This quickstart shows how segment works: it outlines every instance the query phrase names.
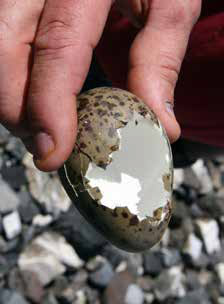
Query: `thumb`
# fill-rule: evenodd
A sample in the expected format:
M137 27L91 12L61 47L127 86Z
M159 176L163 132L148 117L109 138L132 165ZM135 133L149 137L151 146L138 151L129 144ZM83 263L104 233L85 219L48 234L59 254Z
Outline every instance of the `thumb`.
M103 1L98 1L94 3L90 0L65 1L57 0L47 0L41 18L34 45L35 50L26 108L32 135L31 142L26 144L27 148L34 156L35 165L41 170L46 171L50 171L58 169L66 160L72 151L75 142L77 119L75 101L85 79L90 63L93 49L98 42L102 33L111 4L111 0ZM96 19L98 12L100 12L99 18Z
M175 1L175 5L167 4L164 2L154 0L151 5L147 21L144 27L139 33L135 39L131 48L130 53L128 80L128 89L143 99L157 115L165 129L171 142L174 142L180 135L180 128L175 116L173 109L174 99L174 92L178 76L188 43L190 33L200 11L200 7L194 8L190 5L178 5L179 1ZM196 1L184 1L191 3Z

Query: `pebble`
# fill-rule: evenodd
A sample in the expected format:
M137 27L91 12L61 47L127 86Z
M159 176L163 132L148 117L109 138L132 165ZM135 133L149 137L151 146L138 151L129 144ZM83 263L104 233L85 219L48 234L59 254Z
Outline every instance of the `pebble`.
M105 288L109 283L113 277L114 276L114 272L112 267L111 264L107 261L101 265L97 270L90 273L89 278L89 283L94 287L101 288Z
M8 240L10 240L14 238L20 234L22 230L22 225L19 213L17 212L19 211L15 211L3 217L2 222L3 228L5 233Z
M143 263L145 274L148 274L152 276L158 276L161 272L163 268L162 264L161 259L157 253L152 251L147 251L143 256Z
M53 222L53 217L50 215L45 215L39 214L35 216L32 221L32 225L36 226L43 227L47 226Z
M18 190L24 185L27 184L27 179L26 179L24 167L22 165L18 165L10 166L3 165L1 169L1 174L3 178L13 189Z
M221 284L224 285L224 263L218 263L217 265L216 263L215 269L219 278Z
M124 304L125 298L128 288L131 284L135 284L135 279L133 275L128 271L126 271L122 272L116 273L105 290L103 294L102 303L105 304L115 304L113 303L120 304Z
M192 166L192 169L196 175L198 179L199 180L201 185L200 189L200 193L203 194L208 193L213 190L213 186L212 181L207 168L205 165L203 160L202 159L198 159Z
M43 204L47 212L53 214L56 218L62 212L66 212L70 208L71 202L64 190L59 180L57 173L55 172L49 174L40 171L36 169L33 163L32 157L28 152L23 159L23 163L26 168L26 175L29 182L29 188L32 195L40 204Z
M169 268L176 265L182 263L181 256L178 250L173 248L167 249L169 248L163 248L159 251L159 255L161 259L163 266Z
M32 222L33 217L34 217L40 213L40 209L38 208L37 204L32 197L28 191L24 190L23 190L18 193L19 200L20 198L20 203L18 207L18 209L22 222L27 224L31 224Z
M206 251L208 254L212 254L221 250L221 246L219 238L219 228L217 222L213 219L199 219L195 221L198 228L204 243L206 250Z
M197 202L197 203L202 210L203 210L207 217L213 217L217 219L224 215L224 209L223 198L222 198L217 195L213 193L208 193L208 194L201 197Z
M77 269L83 266L83 262L78 256L72 247L67 243L63 237L55 233L51 232L46 232L39 236L31 242L31 243L20 256L18 263L21 271L32 271L36 273L42 285L46 285L59 275L65 272L66 269L64 265L65 264L76 269Z
M196 261L201 257L203 244L202 243L200 239L196 237L192 232L188 237L188 238L183 249L183 253L188 255L193 260L191 261Z
M75 249L79 256L86 260L91 259L89 258L94 257L101 252L104 246L108 243L84 218L77 210L72 204L69 210L65 213L61 214L60 218L52 224L53 229L63 235Z
M152 294L154 293L144 293L144 297L145 303L150 304L152 304L155 298L156 297Z
M28 304L29 302L25 300L25 298L17 292L6 289L1 289L0 292L0 303L3 304Z
M9 140L5 147L5 150L11 154L12 158L13 158L18 161L21 162L22 158L23 158L26 152L25 146L23 144L21 140L17 137L10 136Z
M0 145L2 145L6 143L7 143L8 139L9 139L10 135L9 131L1 124L0 125Z
M127 304L143 304L144 300L144 294L140 287L139 286L135 284L130 284L132 285L129 285L125 296L124 303Z
M185 286L186 278L183 273L182 267L180 266L175 266L171 268L162 272L156 280L155 283L155 294L156 298L160 301L163 301L170 297L174 297L179 298L184 297L186 293Z
M0 202L0 213L4 214L14 210L18 207L19 203L19 199L15 192L11 189L7 183L0 178L0 191L1 195Z
M204 289L200 289L188 293L185 297L176 302L176 304L209 304L213 304L210 301L206 292Z

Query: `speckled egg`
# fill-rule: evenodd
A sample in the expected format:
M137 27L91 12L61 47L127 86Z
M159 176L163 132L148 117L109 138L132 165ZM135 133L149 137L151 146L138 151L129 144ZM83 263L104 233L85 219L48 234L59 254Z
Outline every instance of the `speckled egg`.
M133 252L137 252L147 250L159 242L170 220L172 207L171 202L173 178L173 166L170 145L164 130L154 113L138 98L129 92L115 88L102 87L87 91L78 97L78 130L76 144L69 158L59 172L63 186L79 211L92 225L112 243L121 249Z

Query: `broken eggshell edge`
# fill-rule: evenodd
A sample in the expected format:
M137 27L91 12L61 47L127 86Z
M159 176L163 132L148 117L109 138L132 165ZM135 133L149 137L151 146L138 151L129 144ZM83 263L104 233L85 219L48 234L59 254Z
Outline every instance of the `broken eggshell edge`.
M171 166L168 175L168 182L163 175L164 188L168 187L170 192L170 199L172 194L173 176L171 148L166 133L155 115L139 98L128 92L114 88L98 88L85 92L79 96L79 105L78 109L79 127L77 139L77 143L69 159L62 168L59 169L59 175L64 188L78 210L86 219L90 223L105 237L114 245L124 250L132 252L137 252L144 251L151 248L160 241L168 225L171 215L172 207L171 199L167 201L165 205L159 208L154 211L153 217L148 216L141 220L126 207L117 207L112 209L100 203L100 192L98 197L95 189L88 187L88 183L85 182L85 177L79 173L87 170L90 159L84 150L89 148L82 144L79 131L85 129L86 120L85 115L85 107L89 107L91 111L91 102L89 105L89 100L99 98L94 109L99 115L100 119L93 123L97 123L103 119L100 115L104 114L106 103L103 107L101 103L107 100L110 110L110 114L117 118L117 124L116 129L124 127L129 121L134 111L138 111L141 115L145 116L149 115L150 120L154 122L161 129L169 147L170 161ZM102 156L94 159L94 163L101 166L110 164L110 153L107 151L107 157L102 161ZM122 101L123 117L118 117L116 104ZM112 147L118 145L118 138L115 137L111 139ZM89 136L89 126L87 123L85 138ZM94 133L95 141L100 140ZM115 100L115 105L112 104Z

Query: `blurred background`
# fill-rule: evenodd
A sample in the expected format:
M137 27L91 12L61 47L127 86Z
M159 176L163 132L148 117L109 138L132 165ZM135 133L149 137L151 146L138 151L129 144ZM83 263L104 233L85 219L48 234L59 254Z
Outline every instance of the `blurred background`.
M175 208L170 224L160 244L144 254L133 254L122 251L112 246L85 221L71 203L61 186L56 171L49 174L38 171L33 165L31 156L25 150L21 142L10 134L0 125L0 304L23 304L32 303L55 304L97 304L102 303L125 304L160 303L195 304L224 303L224 158L220 157L216 159L204 161L199 159L190 167L183 169L175 169L175 180L173 201Z
M173 201L174 207L173 216L161 242L150 250L141 254L127 253L112 246L86 222L71 203L60 183L56 171L48 174L39 171L33 166L32 157L26 151L20 140L13 137L0 124L0 304L141 304L224 304L224 156L205 161L201 159L188 161L186 169L175 169L175 177ZM83 90L110 84L104 77L94 61Z

